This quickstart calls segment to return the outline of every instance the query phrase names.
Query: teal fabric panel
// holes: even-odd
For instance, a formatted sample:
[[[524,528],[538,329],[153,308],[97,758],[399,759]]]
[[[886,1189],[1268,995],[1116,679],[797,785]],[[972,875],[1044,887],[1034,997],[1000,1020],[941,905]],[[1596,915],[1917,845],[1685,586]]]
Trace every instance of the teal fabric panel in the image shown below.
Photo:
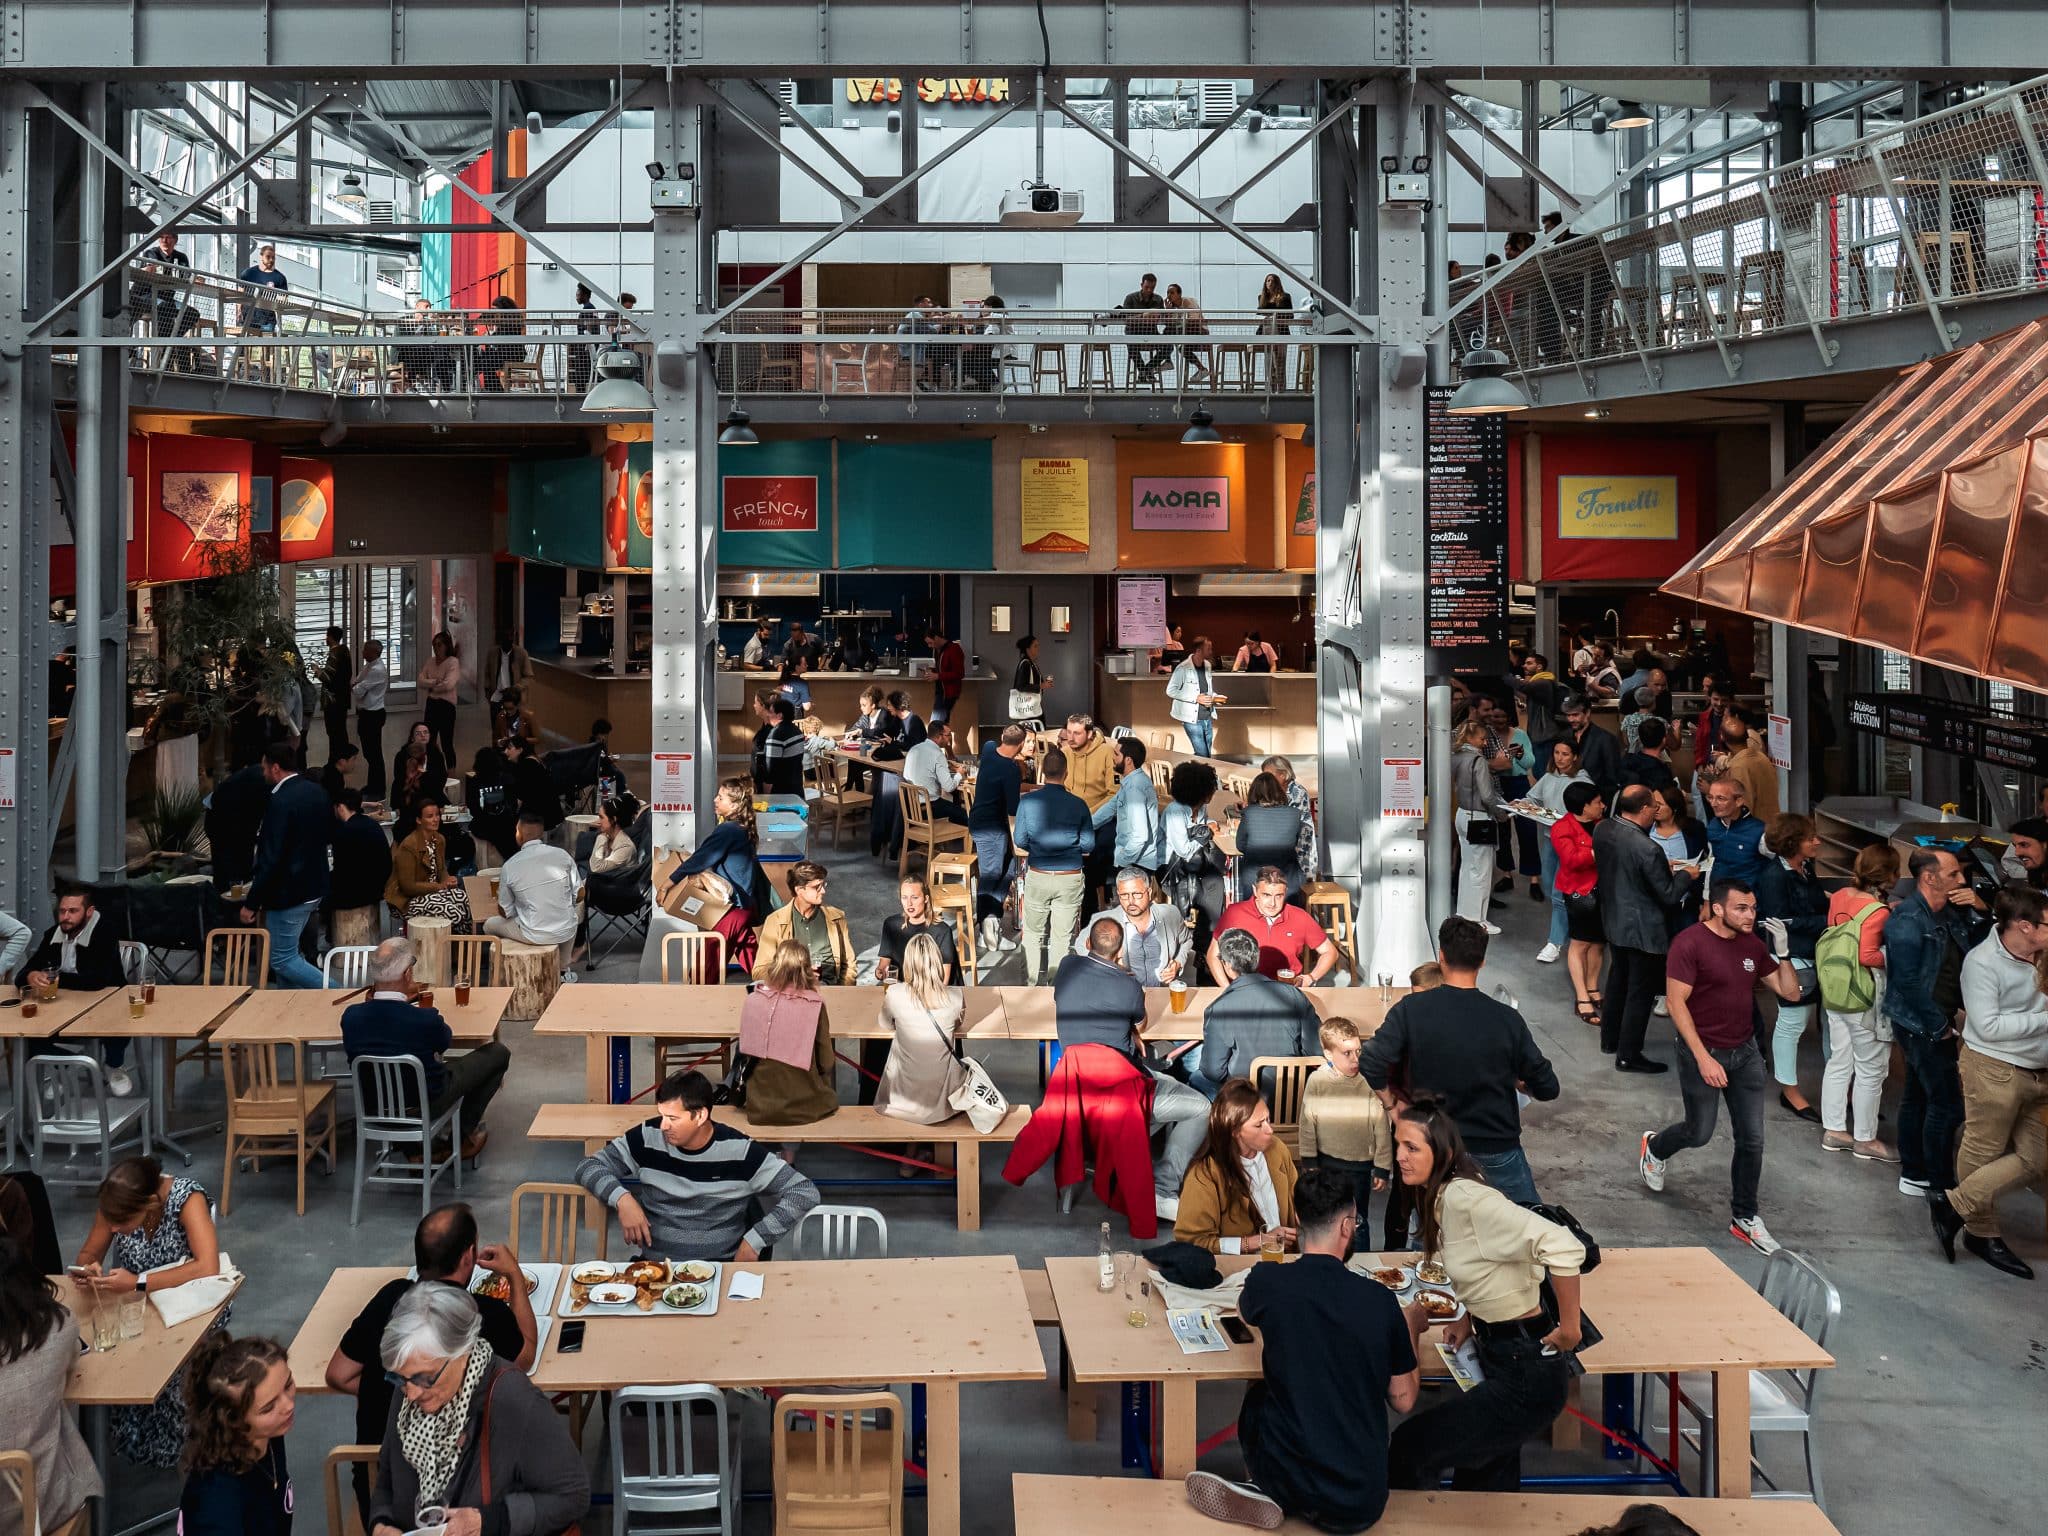
[[[554,564],[597,567],[603,562],[602,511],[602,467],[600,459],[590,458],[514,463],[508,483],[508,553]]]
[[[886,443],[842,442],[839,449],[838,548],[841,569],[892,568],[950,571],[981,571],[993,569],[993,443],[988,438],[934,443]]]

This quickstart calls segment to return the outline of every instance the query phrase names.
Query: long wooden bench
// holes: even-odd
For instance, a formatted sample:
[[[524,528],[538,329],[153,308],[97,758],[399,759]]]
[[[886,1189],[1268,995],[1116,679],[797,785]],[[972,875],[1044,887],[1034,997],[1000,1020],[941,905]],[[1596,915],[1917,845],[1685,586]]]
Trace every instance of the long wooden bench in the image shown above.
[[[1030,1117],[1029,1107],[1013,1105],[994,1131],[980,1133],[963,1114],[939,1125],[917,1124],[880,1113],[872,1107],[848,1105],[824,1120],[800,1126],[755,1126],[741,1110],[722,1105],[713,1110],[715,1120],[763,1142],[863,1145],[912,1145],[932,1142],[942,1158],[952,1155],[958,1231],[978,1231],[981,1224],[981,1145],[1013,1142]],[[647,1104],[541,1104],[528,1134],[531,1139],[580,1142],[593,1149],[652,1116]]]
[[[1656,1500],[1643,1496],[1395,1491],[1375,1530],[1434,1536],[1567,1536],[1613,1523],[1632,1504],[1662,1501],[1703,1536],[1841,1536],[1821,1510],[1808,1503],[1695,1498]],[[1180,1482],[1146,1478],[1063,1476],[1013,1474],[1015,1526],[1019,1532],[1059,1531],[1062,1536],[1125,1536],[1136,1530],[1151,1536],[1215,1536],[1224,1528],[1192,1509]],[[1289,1536],[1312,1536],[1314,1526],[1291,1518],[1279,1528]]]

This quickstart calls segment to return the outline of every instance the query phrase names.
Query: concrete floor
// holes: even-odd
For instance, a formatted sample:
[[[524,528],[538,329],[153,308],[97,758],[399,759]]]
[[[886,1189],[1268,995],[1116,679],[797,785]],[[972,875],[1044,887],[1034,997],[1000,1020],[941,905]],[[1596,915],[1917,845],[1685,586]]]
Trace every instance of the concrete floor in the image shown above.
[[[1953,1270],[1939,1260],[1921,1203],[1903,1198],[1880,1167],[1820,1152],[1818,1130],[1771,1109],[1762,1212],[1782,1242],[1817,1259],[1842,1290],[1843,1319],[1831,1344],[1841,1365],[1823,1382],[1821,1463],[1834,1522],[1852,1536],[1937,1529],[1997,1529],[2039,1499],[2038,1414],[2048,1354],[2037,1287],[2005,1278],[1966,1256]],[[1545,911],[1519,892],[1495,908],[1505,929],[1484,979],[1516,995],[1565,1084],[1561,1100],[1529,1110],[1527,1143],[1540,1185],[1608,1245],[1707,1245],[1748,1277],[1762,1264],[1727,1234],[1726,1127],[1714,1148],[1674,1162],[1665,1194],[1651,1196],[1633,1169],[1638,1135],[1678,1116],[1676,1081],[1616,1075],[1587,1027],[1573,1019],[1564,967],[1534,964]],[[311,1181],[305,1218],[293,1214],[291,1171],[282,1166],[240,1180],[222,1241],[251,1280],[236,1305],[234,1329],[290,1339],[333,1266],[406,1262],[417,1208],[397,1193],[369,1193],[360,1227],[347,1226],[347,1140],[342,1174]],[[1009,1533],[1012,1471],[1117,1474],[1116,1417],[1107,1398],[1096,1444],[1066,1442],[1062,1398],[1051,1381],[969,1388],[964,1395],[965,1508],[971,1532]],[[949,1197],[882,1190],[869,1198],[886,1213],[894,1255],[1010,1252],[1025,1261],[1092,1251],[1101,1212],[1086,1198],[1071,1218],[1058,1217],[1046,1174],[1015,1190],[991,1171],[985,1179],[983,1231],[955,1233]],[[526,1025],[506,1028],[516,1065],[491,1117],[495,1139],[463,1191],[491,1236],[503,1234],[508,1195],[522,1180],[567,1178],[578,1159],[569,1147],[522,1143],[535,1104],[581,1082],[581,1046],[532,1037]],[[301,1531],[324,1529],[321,1456],[352,1437],[352,1408],[344,1399],[303,1397],[291,1442]],[[830,899],[848,910],[858,942],[868,947],[894,902],[893,875],[863,850],[824,855],[834,874]],[[124,1469],[114,1511],[119,1526],[174,1502],[175,1483]],[[2029,1190],[2006,1202],[2007,1235],[2036,1264],[2045,1260],[2041,1201]],[[989,1064],[1012,1097],[1030,1103],[1037,1089],[1029,1055],[999,1052]],[[765,1412],[750,1405],[746,1484],[768,1487]],[[1204,1435],[1233,1421],[1240,1390],[1221,1385],[1201,1394]],[[1601,1470],[1590,1451],[1559,1457],[1540,1449],[1525,1458],[1528,1473]],[[58,1220],[67,1246],[84,1236],[90,1210],[84,1197],[57,1195]],[[221,1171],[218,1138],[197,1142],[193,1172],[217,1192]],[[220,1079],[188,1080],[179,1118],[201,1115]],[[631,981],[637,957],[629,950],[601,966],[595,979]],[[804,1161],[809,1172],[850,1171],[858,1157],[820,1152]],[[746,1506],[747,1531],[769,1530],[768,1506],[760,1500]],[[1790,1446],[1766,1449],[1767,1464],[1796,1476]],[[1656,1020],[1652,1053],[1671,1059],[1671,1027]],[[1807,1092],[1818,1095],[1819,1052],[1808,1039]],[[1240,1464],[1228,1445],[1206,1463],[1228,1473]],[[992,979],[1021,981],[1014,957]],[[922,1530],[921,1501],[911,1500],[909,1529]]]

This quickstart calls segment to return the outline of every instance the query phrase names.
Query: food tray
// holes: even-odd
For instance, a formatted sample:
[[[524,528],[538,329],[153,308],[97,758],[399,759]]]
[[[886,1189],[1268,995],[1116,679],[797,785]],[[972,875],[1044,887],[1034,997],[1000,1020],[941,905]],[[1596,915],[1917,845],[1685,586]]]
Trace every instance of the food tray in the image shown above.
[[[558,1316],[581,1318],[707,1316],[718,1311],[724,1275],[724,1265],[711,1261],[695,1261],[712,1270],[709,1279],[699,1282],[706,1287],[706,1300],[697,1307],[685,1309],[671,1307],[657,1298],[651,1308],[642,1309],[637,1300],[608,1303],[587,1302],[579,1308],[573,1306],[574,1284],[565,1276]],[[681,1266],[671,1264],[671,1283],[678,1282],[674,1271]]]

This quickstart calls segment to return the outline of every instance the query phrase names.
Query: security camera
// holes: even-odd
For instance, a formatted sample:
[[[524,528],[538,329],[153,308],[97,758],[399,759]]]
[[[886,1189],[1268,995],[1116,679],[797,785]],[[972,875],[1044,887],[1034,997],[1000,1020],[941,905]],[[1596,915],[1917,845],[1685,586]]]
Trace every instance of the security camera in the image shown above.
[[[644,167],[645,173],[650,180],[657,181],[667,180],[667,169],[663,162],[656,160],[645,163]]]

